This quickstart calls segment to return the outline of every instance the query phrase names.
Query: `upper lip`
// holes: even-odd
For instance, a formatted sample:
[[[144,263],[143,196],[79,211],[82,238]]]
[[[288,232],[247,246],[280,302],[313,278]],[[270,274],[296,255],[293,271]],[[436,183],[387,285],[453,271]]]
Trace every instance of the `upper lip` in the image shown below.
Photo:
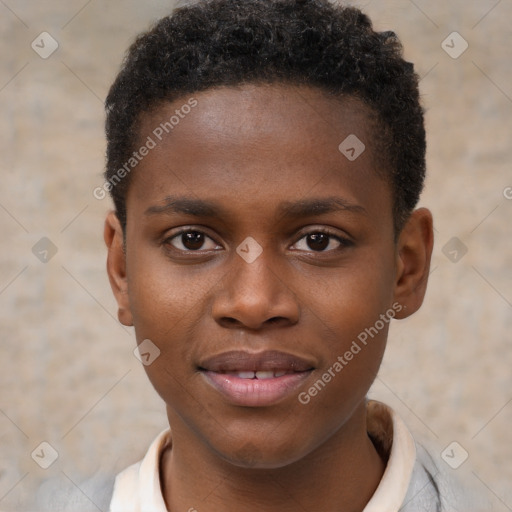
[[[315,367],[311,362],[303,358],[287,353],[273,350],[263,351],[264,352],[252,353],[245,351],[228,351],[203,360],[199,365],[200,369],[216,372],[259,371],[268,371],[277,370],[291,372],[299,372],[311,370]]]

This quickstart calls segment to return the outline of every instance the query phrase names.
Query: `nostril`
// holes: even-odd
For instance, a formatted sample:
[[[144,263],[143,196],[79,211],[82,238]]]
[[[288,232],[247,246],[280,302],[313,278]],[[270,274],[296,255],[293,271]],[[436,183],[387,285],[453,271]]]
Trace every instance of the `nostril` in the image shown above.
[[[227,328],[234,327],[240,327],[242,326],[241,322],[236,319],[237,318],[229,317],[222,317],[219,321],[220,325]]]
[[[290,325],[290,320],[283,316],[275,316],[265,319],[253,318],[245,317],[243,321],[234,317],[226,316],[222,316],[217,320],[220,325],[225,328],[244,328],[250,330],[258,330],[270,326],[274,327]]]

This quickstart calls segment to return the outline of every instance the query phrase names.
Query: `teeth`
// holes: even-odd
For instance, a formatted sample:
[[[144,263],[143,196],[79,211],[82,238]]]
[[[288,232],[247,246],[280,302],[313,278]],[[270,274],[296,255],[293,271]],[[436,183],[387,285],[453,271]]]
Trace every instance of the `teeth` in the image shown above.
[[[274,372],[272,371],[259,371],[255,373],[255,374],[258,379],[269,379],[274,378]]]
[[[237,375],[239,378],[248,379],[253,379],[255,376],[255,372],[253,371],[244,371],[242,372],[238,372]]]
[[[263,380],[283,376],[288,372],[281,370],[277,371],[243,371],[236,373],[237,377],[244,379],[253,379],[255,378]]]

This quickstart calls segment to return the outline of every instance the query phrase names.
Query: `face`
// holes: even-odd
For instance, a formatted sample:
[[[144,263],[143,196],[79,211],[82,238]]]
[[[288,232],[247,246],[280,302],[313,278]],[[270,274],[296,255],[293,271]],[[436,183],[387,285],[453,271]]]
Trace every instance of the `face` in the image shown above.
[[[119,305],[121,322],[135,326],[137,344],[149,339],[161,354],[144,369],[167,406],[174,439],[189,438],[212,454],[238,466],[280,467],[305,457],[344,430],[352,429],[383,356],[390,318],[411,314],[421,303],[425,268],[429,260],[428,219],[406,228],[397,244],[394,240],[391,188],[377,173],[378,158],[372,148],[372,129],[367,109],[355,99],[335,100],[312,88],[255,85],[207,90],[163,106],[142,120],[140,146],[151,138],[156,144],[134,169],[127,200],[126,256],[122,252],[122,232],[113,214],[107,220],[105,237],[109,246],[109,274]],[[338,147],[349,135],[356,135],[366,148],[355,160],[361,146],[349,145],[344,154]],[[174,115],[178,118],[168,136],[160,127]]]

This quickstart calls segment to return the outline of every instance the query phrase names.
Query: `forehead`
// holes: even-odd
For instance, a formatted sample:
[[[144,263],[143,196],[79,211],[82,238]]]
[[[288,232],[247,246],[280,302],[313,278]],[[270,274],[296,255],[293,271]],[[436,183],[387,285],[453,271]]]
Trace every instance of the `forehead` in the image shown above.
[[[285,126],[290,132],[290,126],[294,128],[294,140],[298,143],[302,143],[301,137],[307,132],[310,136],[314,135],[314,144],[326,142],[332,137],[326,137],[329,133],[337,140],[340,136],[352,133],[369,141],[376,126],[376,115],[373,110],[360,100],[352,96],[333,96],[318,88],[288,84],[250,84],[233,87],[218,87],[183,96],[171,102],[161,102],[152,108],[150,112],[142,113],[139,134],[143,138],[150,134],[158,136],[158,126],[171,122],[162,135],[187,135],[187,127],[193,122],[196,135],[204,138],[204,144],[210,140],[209,134],[221,135],[225,138],[255,137],[265,135],[271,137]],[[193,100],[196,105],[192,108],[188,107]]]
[[[334,98],[315,88],[273,84],[216,88],[182,97],[170,103],[163,103],[141,118],[137,148],[151,139],[155,146],[139,164],[133,174],[127,200],[134,198],[144,202],[183,192],[188,196],[200,193],[221,198],[243,195],[248,199],[262,200],[262,191],[266,191],[266,198],[289,195],[289,200],[325,191],[339,183],[349,183],[350,193],[357,195],[383,186],[373,141],[376,123],[374,114],[366,105],[353,97]]]

